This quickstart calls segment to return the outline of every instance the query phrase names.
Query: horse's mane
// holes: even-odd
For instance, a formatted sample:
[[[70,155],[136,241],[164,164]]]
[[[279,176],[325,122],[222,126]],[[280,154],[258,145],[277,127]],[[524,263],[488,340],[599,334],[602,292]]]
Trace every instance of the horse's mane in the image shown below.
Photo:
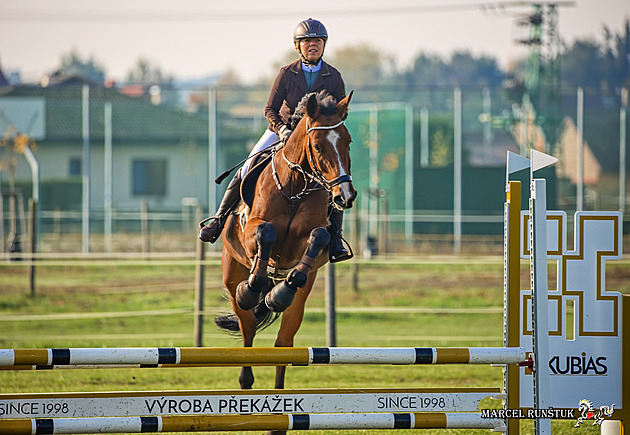
[[[322,90],[316,93],[309,93],[304,96],[298,104],[294,112],[291,117],[289,124],[291,130],[295,130],[299,122],[303,117],[306,112],[306,104],[310,95],[315,95],[319,106],[320,113],[327,116],[333,115],[336,110],[336,106],[337,102],[333,96],[325,90]]]

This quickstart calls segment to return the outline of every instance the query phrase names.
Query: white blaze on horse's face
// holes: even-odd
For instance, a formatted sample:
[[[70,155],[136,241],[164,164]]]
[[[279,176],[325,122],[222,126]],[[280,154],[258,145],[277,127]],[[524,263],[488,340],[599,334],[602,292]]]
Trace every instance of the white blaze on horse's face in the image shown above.
[[[343,164],[341,158],[338,148],[338,142],[341,136],[334,130],[330,130],[326,137],[327,140],[332,146],[336,156],[339,170],[339,177],[349,175],[346,171],[346,169]],[[337,186],[340,188],[340,194],[342,198],[346,201],[351,198],[355,198],[351,188],[349,182],[344,182]]]
[[[335,152],[335,154],[337,158],[338,166],[340,170],[340,176],[345,175],[347,175],[344,168],[342,164],[340,155],[337,146],[338,140],[340,139],[340,135],[334,130],[330,130],[327,135],[327,137],[326,137],[328,141],[332,146]]]

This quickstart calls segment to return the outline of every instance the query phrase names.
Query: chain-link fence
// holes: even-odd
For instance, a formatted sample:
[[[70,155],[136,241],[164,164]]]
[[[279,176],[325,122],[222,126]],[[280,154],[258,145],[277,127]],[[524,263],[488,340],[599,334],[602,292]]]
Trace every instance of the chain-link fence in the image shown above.
[[[268,125],[263,116],[268,90],[260,87],[197,89],[140,89],[75,86],[25,87],[6,89],[0,97],[1,127],[6,132],[1,153],[0,191],[2,252],[21,249],[29,219],[28,200],[36,196],[39,251],[113,252],[138,250],[194,252],[197,224],[202,217],[213,213],[228,180],[217,186],[212,179],[243,159]],[[622,90],[562,89],[560,105],[543,108],[520,88],[449,88],[409,89],[401,87],[355,89],[347,126],[354,140],[351,147],[353,181],[359,195],[355,208],[346,214],[344,233],[359,253],[450,251],[459,233],[465,249],[501,253],[506,152],[527,156],[531,147],[559,157],[557,167],[541,175],[548,179],[550,206],[572,213],[576,210],[626,210],[627,119]],[[32,164],[13,146],[16,133],[28,134],[38,167],[35,178]],[[528,183],[528,173],[521,176],[523,182]]]

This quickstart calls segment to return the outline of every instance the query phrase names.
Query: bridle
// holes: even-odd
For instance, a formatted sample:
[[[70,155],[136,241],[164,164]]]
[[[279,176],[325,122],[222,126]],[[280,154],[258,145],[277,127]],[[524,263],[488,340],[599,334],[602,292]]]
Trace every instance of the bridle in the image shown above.
[[[344,124],[343,120],[332,126],[325,126],[309,127],[308,123],[309,119],[307,116],[306,123],[306,130],[308,155],[311,166],[313,169],[315,178],[322,184],[323,184],[327,191],[331,191],[332,187],[336,186],[344,182],[351,182],[353,178],[349,175],[343,175],[331,180],[326,179],[319,168],[315,163],[312,147],[309,134],[311,131],[318,130],[333,130]]]
[[[308,173],[299,165],[288,160],[282,146],[282,156],[290,170],[295,170],[301,174],[304,180],[304,186],[302,190],[295,195],[290,196],[286,194],[277,175],[274,162],[275,158],[272,158],[272,172],[275,183],[278,189],[285,197],[291,201],[297,201],[306,195],[314,191],[324,189],[330,193],[333,187],[345,182],[352,182],[352,175],[342,175],[331,180],[325,177],[316,163],[314,157],[311,143],[309,133],[315,130],[333,130],[344,124],[343,119],[334,125],[328,126],[319,126],[309,127],[309,119],[307,116],[306,121],[306,130],[308,157],[310,165],[312,169],[313,173]],[[318,184],[313,188],[309,188],[309,181]],[[274,153],[280,151],[277,148]]]

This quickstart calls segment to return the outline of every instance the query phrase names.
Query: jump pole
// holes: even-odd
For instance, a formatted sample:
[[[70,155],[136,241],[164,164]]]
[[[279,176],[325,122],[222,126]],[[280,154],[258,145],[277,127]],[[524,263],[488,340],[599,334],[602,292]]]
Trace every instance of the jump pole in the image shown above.
[[[521,348],[486,347],[482,348],[446,348],[442,347],[432,348],[369,348],[365,347],[349,348],[306,347],[294,348],[174,348],[80,348],[40,349],[0,349],[0,368],[12,369],[37,368],[49,368],[58,366],[115,365],[138,365],[142,367],[154,367],[162,365],[206,365],[229,366],[252,365],[310,365],[333,364],[390,364],[403,365],[426,364],[515,364],[525,360],[525,350]]]
[[[530,173],[531,186],[529,206],[530,221],[529,238],[531,251],[530,260],[530,270],[532,301],[532,333],[533,355],[533,391],[534,407],[539,410],[548,409],[550,405],[550,389],[548,380],[551,374],[549,368],[548,313],[549,297],[547,275],[547,220],[546,179],[534,179],[533,173],[537,169],[553,164],[558,160],[532,149]],[[551,421],[547,419],[535,419],[534,424],[536,435],[544,435],[551,434]]]
[[[519,321],[520,311],[519,305],[520,285],[520,255],[519,251],[520,241],[521,184],[517,181],[509,181],[510,164],[508,161],[508,175],[506,179],[506,200],[504,214],[504,347],[520,347]],[[506,396],[506,409],[519,409],[519,367],[515,365],[509,365],[505,368],[503,385]],[[519,421],[515,419],[507,419],[507,434],[516,435],[520,432]]]
[[[7,435],[23,435],[61,433],[65,434],[114,433],[221,431],[282,430],[298,430],[395,429],[494,429],[503,425],[503,419],[482,419],[480,413],[366,413],[350,414],[338,413],[336,414],[315,414],[212,416],[119,417],[99,418],[66,418],[42,419],[0,420],[0,433]]]

